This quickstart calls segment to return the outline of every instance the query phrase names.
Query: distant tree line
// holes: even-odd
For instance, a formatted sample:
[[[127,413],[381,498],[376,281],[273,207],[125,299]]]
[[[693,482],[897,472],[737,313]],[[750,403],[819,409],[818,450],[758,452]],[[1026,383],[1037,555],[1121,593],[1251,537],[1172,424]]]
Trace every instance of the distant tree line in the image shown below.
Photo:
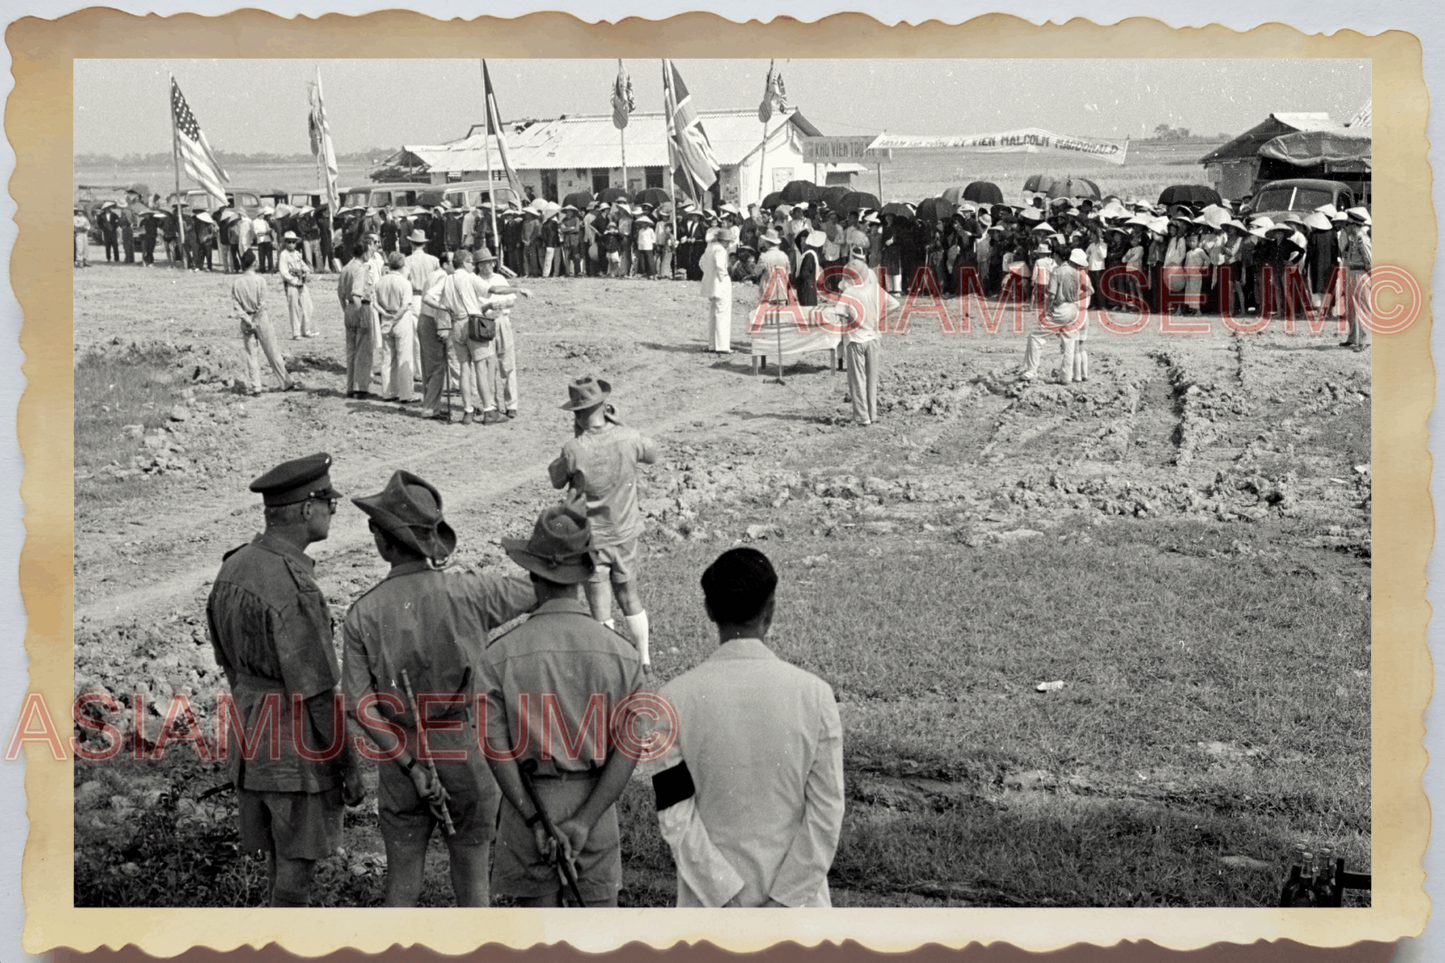
[[[82,168],[109,167],[136,168],[149,168],[172,165],[172,152],[130,153],[119,156],[103,153],[83,152],[74,155],[74,166]],[[279,154],[271,152],[242,153],[238,152],[216,151],[217,157],[223,166],[272,165],[303,163],[314,163],[314,157],[308,152],[289,154]],[[362,151],[337,155],[337,163],[351,165],[369,165],[393,153],[395,149],[385,148],[371,148]]]
[[[1142,142],[1189,144],[1198,144],[1227,142],[1233,139],[1234,135],[1226,133],[1219,133],[1215,135],[1193,134],[1190,128],[1172,126],[1166,123],[1161,123],[1155,127],[1152,136],[1141,138]]]

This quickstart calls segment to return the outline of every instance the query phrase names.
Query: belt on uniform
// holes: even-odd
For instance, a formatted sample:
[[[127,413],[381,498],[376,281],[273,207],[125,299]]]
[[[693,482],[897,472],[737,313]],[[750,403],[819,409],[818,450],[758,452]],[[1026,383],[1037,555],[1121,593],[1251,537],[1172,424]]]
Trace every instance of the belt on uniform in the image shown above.
[[[543,780],[552,779],[562,781],[588,781],[600,778],[602,772],[601,768],[582,771],[575,771],[557,770],[551,774],[545,774],[541,772],[534,773],[534,780]]]

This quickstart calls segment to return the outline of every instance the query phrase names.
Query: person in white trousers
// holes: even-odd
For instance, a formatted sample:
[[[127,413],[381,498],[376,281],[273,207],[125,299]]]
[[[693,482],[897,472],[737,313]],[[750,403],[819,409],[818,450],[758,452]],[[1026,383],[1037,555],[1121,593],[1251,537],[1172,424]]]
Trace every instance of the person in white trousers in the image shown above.
[[[707,349],[720,355],[731,353],[731,329],[732,297],[731,280],[728,268],[728,248],[733,239],[731,228],[721,227],[708,231],[707,243],[699,262],[702,272],[702,294],[707,303],[706,327],[704,340],[711,346]]]

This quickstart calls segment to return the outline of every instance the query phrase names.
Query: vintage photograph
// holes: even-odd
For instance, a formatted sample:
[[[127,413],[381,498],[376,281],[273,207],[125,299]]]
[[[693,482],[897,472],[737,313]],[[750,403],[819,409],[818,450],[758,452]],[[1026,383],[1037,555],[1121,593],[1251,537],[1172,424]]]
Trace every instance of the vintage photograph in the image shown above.
[[[1371,905],[1372,62],[1362,59],[1128,59],[1113,59],[78,59],[74,61],[74,907],[1367,907]]]

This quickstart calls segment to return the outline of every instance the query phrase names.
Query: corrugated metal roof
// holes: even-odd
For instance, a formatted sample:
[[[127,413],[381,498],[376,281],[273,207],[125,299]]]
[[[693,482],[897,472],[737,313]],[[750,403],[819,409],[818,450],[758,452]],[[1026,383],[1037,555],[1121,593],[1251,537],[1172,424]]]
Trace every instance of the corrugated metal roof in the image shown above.
[[[1256,156],[1260,146],[1277,136],[1299,130],[1321,130],[1338,126],[1326,112],[1276,112],[1270,114],[1264,121],[1201,158],[1199,164],[1208,164],[1227,159]]]
[[[514,170],[615,168],[621,165],[620,135],[609,114],[575,116],[539,121],[506,136],[509,158]],[[735,166],[760,147],[763,129],[754,110],[700,111],[699,115],[718,162],[724,166]],[[626,129],[626,150],[628,167],[666,166],[669,161],[663,112],[634,112]],[[486,169],[486,134],[477,133],[446,145],[404,145],[403,151],[409,152],[438,173]],[[820,132],[796,110],[788,115],[790,126],[779,125],[775,119],[769,126],[769,150],[776,148],[788,136],[817,136]],[[490,150],[493,169],[501,169],[500,157],[494,139]]]

